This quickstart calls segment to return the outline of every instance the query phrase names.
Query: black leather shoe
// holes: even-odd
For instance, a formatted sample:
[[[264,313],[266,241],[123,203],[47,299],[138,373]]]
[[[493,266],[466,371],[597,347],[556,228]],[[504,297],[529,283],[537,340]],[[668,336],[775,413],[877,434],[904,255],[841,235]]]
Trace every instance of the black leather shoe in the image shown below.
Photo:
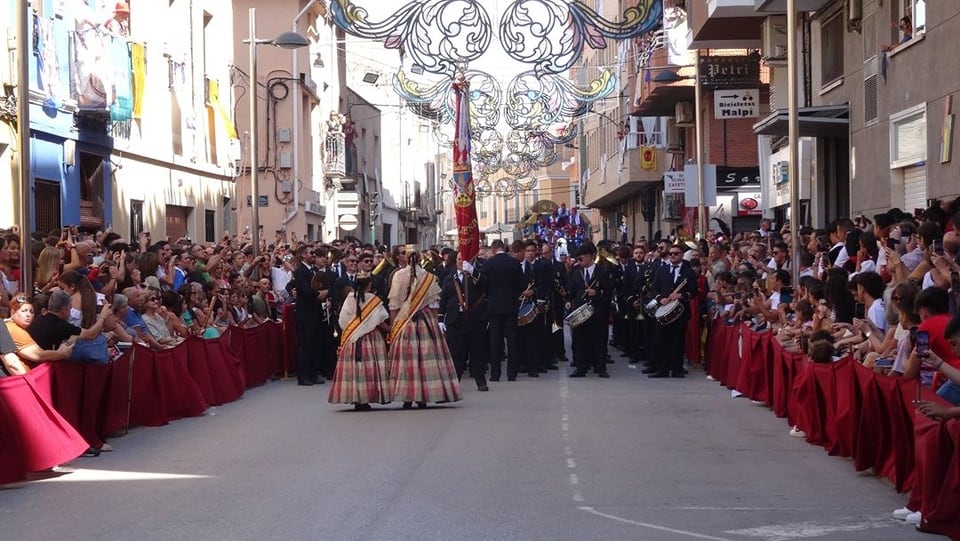
[[[586,372],[576,371],[568,375],[568,377],[573,378],[583,378],[586,376]]]
[[[486,385],[478,385],[478,391],[481,392],[487,392],[489,391],[489,387]]]
[[[512,376],[514,377],[508,377],[507,380],[508,382],[512,382],[516,381],[516,376]]]
[[[658,378],[656,379],[663,378],[667,378],[669,377],[669,373],[658,372],[653,374],[648,375],[649,378]]]
[[[548,373],[548,368],[544,367],[540,367],[538,370],[539,373],[543,373],[544,374]]]
[[[298,379],[298,386],[310,386],[314,385],[314,381],[307,379]]]
[[[673,372],[672,374],[671,372],[671,377],[676,378],[683,378],[685,377],[685,373],[683,372]]]
[[[491,376],[490,380],[488,381],[495,382],[499,382],[500,380],[500,376]]]
[[[534,372],[530,372],[529,371],[528,376],[532,378],[537,378],[539,377],[539,373],[535,371]]]
[[[403,409],[407,410],[412,408],[412,402],[403,402],[402,407]]]
[[[313,378],[310,380],[313,384],[317,385],[321,385],[325,383],[325,381],[323,377],[317,377]]]
[[[607,372],[602,372],[598,374],[598,377],[603,378],[610,378],[610,374]]]
[[[640,372],[643,374],[654,374],[659,372],[657,369],[653,368],[645,368]]]
[[[427,404],[426,402],[418,401],[416,404],[419,409],[425,409],[427,408]]]

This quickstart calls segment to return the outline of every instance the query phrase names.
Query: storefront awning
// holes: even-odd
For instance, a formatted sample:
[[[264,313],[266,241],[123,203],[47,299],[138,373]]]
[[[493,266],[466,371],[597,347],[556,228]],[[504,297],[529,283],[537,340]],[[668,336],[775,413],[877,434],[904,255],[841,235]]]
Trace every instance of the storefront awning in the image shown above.
[[[661,116],[674,117],[676,103],[683,101],[693,102],[695,97],[695,89],[691,82],[656,86],[648,93],[632,113],[637,116]]]
[[[799,136],[803,137],[840,138],[849,138],[849,105],[831,105],[802,108],[798,109],[799,127]],[[753,125],[754,134],[761,135],[788,136],[788,114],[787,109],[777,109],[769,115]]]

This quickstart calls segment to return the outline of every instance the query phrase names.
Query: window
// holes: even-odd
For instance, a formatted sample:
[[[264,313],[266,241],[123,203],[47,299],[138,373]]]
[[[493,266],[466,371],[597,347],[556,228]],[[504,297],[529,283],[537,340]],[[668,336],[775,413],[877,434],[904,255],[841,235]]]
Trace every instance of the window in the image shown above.
[[[215,242],[215,211],[211,210],[205,210],[204,218],[205,234],[205,242]]]
[[[104,193],[104,158],[100,155],[80,151],[79,155],[80,169],[80,211],[81,215],[80,226],[84,228],[99,229],[103,227],[103,218],[105,214]]]
[[[914,36],[925,33],[926,28],[925,21],[925,0],[901,0],[901,17],[906,17],[910,19]],[[899,37],[902,39],[904,35],[902,27],[898,27],[899,31]]]
[[[35,190],[34,212],[37,231],[45,233],[58,231],[61,227],[61,201],[60,186],[59,182],[37,179],[34,186]]]
[[[139,235],[144,229],[143,222],[143,201],[139,200],[130,200],[130,240],[137,239]]]
[[[820,32],[821,41],[820,45],[821,55],[821,86],[825,86],[840,79],[843,74],[843,55],[844,47],[843,40],[844,34],[843,11],[839,9],[837,13],[822,22]]]
[[[919,105],[890,116],[890,168],[896,168],[916,164],[926,160],[926,146],[927,142],[926,131],[926,104]]]

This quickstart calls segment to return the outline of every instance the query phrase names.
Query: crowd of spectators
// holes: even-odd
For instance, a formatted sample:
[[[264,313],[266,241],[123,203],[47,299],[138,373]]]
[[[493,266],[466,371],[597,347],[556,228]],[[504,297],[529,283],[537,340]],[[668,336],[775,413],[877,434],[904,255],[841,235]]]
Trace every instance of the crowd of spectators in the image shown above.
[[[719,318],[730,324],[746,323],[757,331],[770,331],[787,350],[806,352],[812,362],[829,363],[849,356],[874,371],[894,377],[914,378],[952,405],[917,400],[918,411],[934,419],[960,418],[960,198],[951,202],[936,202],[924,212],[912,215],[895,208],[879,215],[837,219],[824,228],[799,227],[799,239],[791,239],[787,223],[778,232],[766,219],[759,230],[733,235],[712,231],[698,249],[688,251],[687,257],[704,263],[699,267],[706,280],[700,293],[705,306],[702,330],[711,319]],[[919,524],[920,512],[904,508],[895,512],[896,518]],[[795,426],[790,435],[805,436]],[[794,270],[799,278],[793,287]]]
[[[85,233],[69,227],[43,235],[34,235],[31,246],[21,248],[18,230],[0,231],[0,315],[6,322],[0,326],[0,376],[24,374],[39,363],[62,360],[102,363],[117,357],[134,342],[156,349],[172,348],[189,336],[216,338],[230,326],[249,327],[280,318],[284,305],[295,301],[295,291],[288,288],[296,262],[295,253],[307,242],[289,242],[278,236],[274,243],[262,242],[256,257],[248,235],[225,236],[219,243],[194,243],[188,239],[156,240],[147,231],[130,241],[111,231]],[[376,263],[384,257],[374,246],[337,241],[328,245],[315,245],[324,265],[336,264],[363,250],[376,254]],[[32,288],[20,287],[20,249],[28,248],[34,262]]]

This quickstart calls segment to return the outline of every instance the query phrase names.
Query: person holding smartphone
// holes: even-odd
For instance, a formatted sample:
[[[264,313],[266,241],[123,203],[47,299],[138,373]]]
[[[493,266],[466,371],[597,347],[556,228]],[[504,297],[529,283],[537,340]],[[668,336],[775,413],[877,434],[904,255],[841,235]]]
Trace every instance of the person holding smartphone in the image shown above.
[[[927,401],[917,401],[917,406],[919,410],[929,417],[937,419],[960,418],[960,394],[960,367],[942,358],[935,352],[931,350],[923,361],[925,365],[931,367],[935,372],[935,376],[941,376],[946,380],[936,391],[938,395],[955,407],[946,407],[936,403]],[[954,359],[960,358],[960,316],[954,316],[945,327],[943,337],[950,348],[950,352]]]
[[[921,291],[917,296],[915,306],[922,321],[918,327],[918,336],[922,333],[926,333],[929,337],[929,349],[931,353],[951,366],[960,368],[960,358],[955,353],[947,339],[946,330],[950,321],[948,293],[943,289],[932,287]],[[918,352],[916,346],[913,353],[904,366],[904,377],[920,377],[927,380],[926,373],[922,372],[921,363],[923,359],[922,351]],[[933,390],[938,389],[943,380],[939,374],[934,374],[931,380],[923,384],[930,385]]]

